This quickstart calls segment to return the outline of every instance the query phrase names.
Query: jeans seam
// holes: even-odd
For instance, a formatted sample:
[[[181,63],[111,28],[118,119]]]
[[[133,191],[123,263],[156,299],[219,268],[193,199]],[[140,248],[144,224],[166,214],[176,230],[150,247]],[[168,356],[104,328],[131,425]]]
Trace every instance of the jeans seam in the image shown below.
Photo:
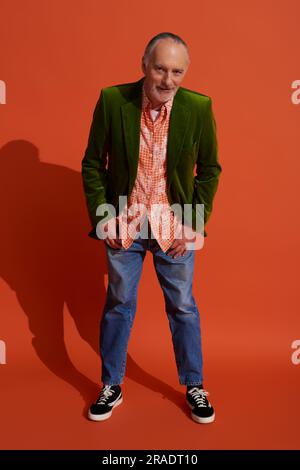
[[[133,294],[132,299],[130,303],[129,312],[129,332],[127,344],[128,344],[130,339],[130,335],[132,330],[134,319],[133,307],[135,302],[135,298],[137,294],[137,285],[135,286]],[[124,358],[123,361],[120,376],[120,383],[123,379],[126,369],[126,362],[128,350],[128,348],[125,348],[123,355]]]

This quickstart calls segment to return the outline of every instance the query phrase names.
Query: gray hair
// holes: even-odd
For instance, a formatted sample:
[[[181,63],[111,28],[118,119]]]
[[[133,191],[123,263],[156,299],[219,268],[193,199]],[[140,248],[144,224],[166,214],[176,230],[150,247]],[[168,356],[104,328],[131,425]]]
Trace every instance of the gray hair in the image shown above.
[[[153,37],[148,43],[145,49],[144,54],[142,59],[145,65],[147,65],[150,56],[154,48],[158,42],[162,39],[171,39],[175,42],[179,44],[181,44],[185,47],[187,52],[188,58],[190,61],[189,54],[189,50],[187,45],[183,39],[177,35],[170,32],[162,32]]]

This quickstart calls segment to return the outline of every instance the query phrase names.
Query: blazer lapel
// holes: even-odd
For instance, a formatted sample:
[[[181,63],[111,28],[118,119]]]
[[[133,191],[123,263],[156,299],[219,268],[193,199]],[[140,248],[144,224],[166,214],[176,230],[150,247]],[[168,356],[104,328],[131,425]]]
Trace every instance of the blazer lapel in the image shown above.
[[[137,175],[140,141],[140,131],[142,103],[142,89],[144,77],[136,83],[136,92],[130,101],[121,106],[121,113],[123,121],[125,143],[129,166],[129,195],[131,192]],[[170,116],[170,120],[168,133],[167,152],[167,170],[168,186],[170,186],[176,165],[180,157],[185,136],[189,125],[190,115],[190,111],[184,101],[180,87],[174,98]]]
[[[136,87],[136,92],[131,100],[121,106],[121,113],[123,121],[124,135],[125,144],[129,167],[129,194],[131,193],[137,173],[139,153],[140,139],[141,112],[142,110],[142,86],[144,77],[138,81]]]
[[[169,126],[167,148],[167,170],[168,186],[170,186],[175,169],[181,155],[184,140],[187,130],[189,126],[190,116],[191,112],[187,106],[184,102],[181,90],[179,87],[173,101],[172,109],[171,109]]]

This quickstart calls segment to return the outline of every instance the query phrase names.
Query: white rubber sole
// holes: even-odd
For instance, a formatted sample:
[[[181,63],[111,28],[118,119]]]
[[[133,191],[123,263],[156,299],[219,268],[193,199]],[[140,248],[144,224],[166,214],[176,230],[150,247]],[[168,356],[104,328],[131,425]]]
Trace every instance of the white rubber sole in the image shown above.
[[[212,416],[204,418],[201,418],[194,414],[193,415],[193,410],[192,412],[191,410],[191,415],[193,420],[198,423],[203,424],[208,424],[214,422],[215,418],[215,412]],[[193,407],[188,401],[187,403],[188,405],[191,409],[192,410],[193,408]]]
[[[114,409],[121,404],[122,404],[123,400],[123,397],[122,397],[113,405],[112,410],[102,415],[92,414],[89,409],[88,416],[88,418],[93,421],[103,421],[110,418]]]

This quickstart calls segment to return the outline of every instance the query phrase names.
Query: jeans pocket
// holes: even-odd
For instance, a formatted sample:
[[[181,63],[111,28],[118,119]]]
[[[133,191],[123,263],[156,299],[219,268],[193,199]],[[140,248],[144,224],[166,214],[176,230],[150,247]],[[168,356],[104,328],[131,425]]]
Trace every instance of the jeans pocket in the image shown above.
[[[183,260],[184,260],[189,256],[191,251],[193,251],[194,250],[187,249],[184,255],[177,256],[176,258],[172,258],[174,257],[168,253],[170,252],[172,248],[170,247],[164,254],[169,258],[175,261],[178,260],[178,261]]]
[[[124,250],[124,247],[122,246],[119,248],[114,248],[109,245],[106,240],[105,238],[104,241],[104,242],[106,246],[107,247],[112,250],[115,251],[120,251]]]

